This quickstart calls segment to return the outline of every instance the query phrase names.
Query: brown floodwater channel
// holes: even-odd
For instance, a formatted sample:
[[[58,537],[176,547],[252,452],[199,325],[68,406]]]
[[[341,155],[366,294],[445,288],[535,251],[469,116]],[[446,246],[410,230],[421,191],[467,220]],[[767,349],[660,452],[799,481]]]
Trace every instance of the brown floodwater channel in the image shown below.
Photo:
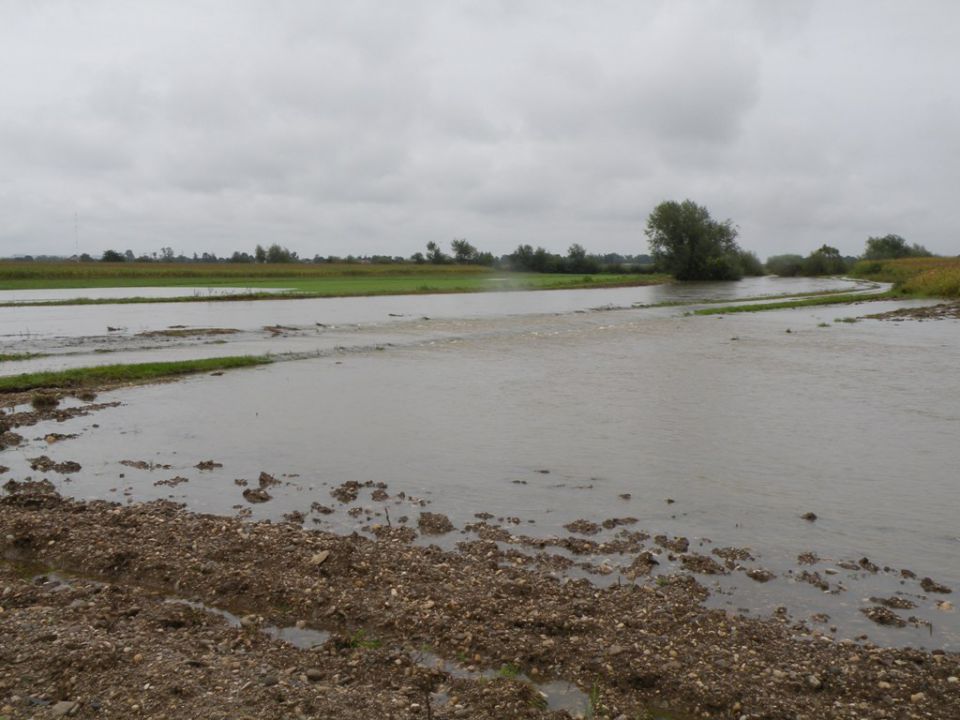
[[[368,531],[374,524],[416,524],[421,512],[444,513],[456,530],[416,539],[449,547],[478,536],[466,527],[482,512],[514,538],[499,543],[533,555],[539,550],[517,536],[610,540],[624,529],[689,538],[690,552],[721,560],[712,549],[742,547],[751,555],[730,565],[728,574],[697,575],[717,607],[760,615],[782,612],[839,637],[867,637],[878,643],[960,650],[960,615],[951,607],[960,592],[960,403],[960,321],[839,321],[897,307],[889,302],[708,317],[684,316],[682,308],[632,308],[626,296],[609,312],[582,312],[586,307],[528,313],[433,313],[429,322],[402,307],[390,322],[356,320],[352,326],[307,333],[302,317],[286,321],[284,308],[303,314],[296,301],[268,303],[274,322],[293,328],[282,339],[299,360],[100,395],[121,405],[61,423],[50,421],[19,430],[28,441],[0,453],[4,480],[47,477],[66,495],[129,502],[168,497],[201,512],[295,521],[336,532]],[[548,551],[577,562],[559,572],[603,583],[631,581],[626,570],[636,555],[601,551],[585,556],[554,547]],[[897,598],[905,627],[878,626],[861,611],[877,605],[871,598]],[[596,523],[617,517],[637,520],[583,536],[563,527],[580,518]],[[79,462],[81,470],[67,474],[30,470],[30,458]],[[650,540],[646,545],[658,555],[656,573],[680,571],[680,560]],[[238,308],[219,306],[227,316],[203,325],[233,328]],[[355,500],[330,494],[349,480],[361,483]],[[269,475],[265,502],[249,502],[260,483],[261,472]],[[743,570],[770,570],[776,578],[756,583]],[[920,585],[927,576],[954,593],[931,592]],[[78,437],[47,442],[50,432]],[[196,467],[203,460],[216,461],[211,470]],[[598,292],[588,307],[603,306]],[[90,308],[56,308],[61,314]]]

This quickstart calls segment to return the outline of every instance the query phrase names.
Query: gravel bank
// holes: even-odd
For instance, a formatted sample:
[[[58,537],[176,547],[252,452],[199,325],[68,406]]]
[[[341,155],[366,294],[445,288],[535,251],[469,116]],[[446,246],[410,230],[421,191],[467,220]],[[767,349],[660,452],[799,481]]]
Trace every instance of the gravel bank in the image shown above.
[[[407,544],[408,537],[385,529],[378,540],[305,530],[295,524],[248,523],[237,519],[193,514],[165,501],[131,506],[71,501],[35,487],[0,498],[0,547],[9,562],[0,576],[0,715],[11,717],[250,717],[443,718],[566,717],[538,693],[538,684],[560,679],[577,684],[597,717],[645,717],[651,707],[670,708],[676,717],[745,718],[960,718],[960,658],[956,654],[878,647],[833,639],[783,618],[757,620],[703,608],[706,590],[689,575],[600,589],[585,581],[561,581],[535,570],[509,566],[494,542],[472,543],[468,552],[454,553]],[[268,625],[312,628],[332,633],[319,648],[293,647],[262,631]],[[243,621],[233,626],[220,613],[168,601],[174,597],[228,610]],[[51,569],[75,576],[68,583],[50,579]],[[447,660],[442,669],[433,665],[434,654]]]

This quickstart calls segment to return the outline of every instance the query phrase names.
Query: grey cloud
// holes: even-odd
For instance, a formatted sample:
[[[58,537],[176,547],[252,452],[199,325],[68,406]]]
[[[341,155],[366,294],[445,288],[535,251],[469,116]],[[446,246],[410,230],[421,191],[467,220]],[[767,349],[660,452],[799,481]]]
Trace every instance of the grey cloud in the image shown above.
[[[94,253],[113,246],[148,252],[170,243],[185,251],[248,249],[266,238],[283,242],[304,255],[376,252],[408,255],[430,241],[465,236],[484,249],[506,253],[522,241],[562,249],[576,241],[593,250],[644,251],[642,225],[652,207],[662,199],[691,197],[740,225],[742,243],[762,255],[811,249],[827,241],[849,253],[860,251],[866,234],[896,232],[941,252],[957,252],[955,234],[939,208],[950,207],[958,178],[960,95],[951,76],[960,55],[949,29],[960,21],[960,10],[946,0],[905,7],[889,3],[649,2],[412,2],[406,3],[207,0],[201,3],[35,0],[0,4],[0,65],[16,69],[0,78],[0,252],[72,252],[72,211],[81,212],[84,248]]]

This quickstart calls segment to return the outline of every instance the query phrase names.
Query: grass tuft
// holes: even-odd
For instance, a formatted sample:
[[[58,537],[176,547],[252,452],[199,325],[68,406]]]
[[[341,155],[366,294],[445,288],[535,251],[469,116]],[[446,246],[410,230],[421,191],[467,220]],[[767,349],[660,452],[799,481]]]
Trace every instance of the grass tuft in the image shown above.
[[[498,671],[499,676],[506,679],[515,679],[520,675],[521,671],[519,667],[511,663],[504,663]]]
[[[59,399],[53,394],[42,392],[35,392],[31,398],[31,404],[33,408],[39,411],[51,410],[59,405]]]

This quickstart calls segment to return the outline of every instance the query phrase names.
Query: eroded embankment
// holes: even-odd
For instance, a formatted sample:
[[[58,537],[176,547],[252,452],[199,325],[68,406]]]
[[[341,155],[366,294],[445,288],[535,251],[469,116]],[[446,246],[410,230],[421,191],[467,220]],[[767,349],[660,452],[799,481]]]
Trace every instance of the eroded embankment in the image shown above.
[[[107,582],[101,588],[82,581],[57,594],[4,573],[0,620],[0,705],[9,717],[51,717],[56,706],[82,717],[334,717],[457,718],[552,717],[533,687],[516,679],[458,679],[412,662],[411,652],[426,645],[441,656],[482,667],[512,667],[534,680],[556,678],[572,681],[589,693],[597,717],[642,717],[650,706],[666,706],[712,718],[954,718],[960,705],[960,657],[950,654],[838,642],[783,619],[756,620],[702,607],[705,589],[690,577],[665,578],[650,586],[626,585],[599,589],[585,581],[562,582],[541,572],[505,566],[494,543],[460,554],[409,545],[385,527],[378,540],[308,531],[295,524],[248,523],[230,518],[191,514],[172,504],[160,502],[128,506],[70,501],[42,489],[27,487],[0,500],[0,545],[6,558],[35,563]],[[255,631],[261,619],[280,624],[300,623],[338,633],[320,649],[302,650],[276,644]],[[145,588],[250,615],[245,627],[232,628],[203,610],[170,606]]]

